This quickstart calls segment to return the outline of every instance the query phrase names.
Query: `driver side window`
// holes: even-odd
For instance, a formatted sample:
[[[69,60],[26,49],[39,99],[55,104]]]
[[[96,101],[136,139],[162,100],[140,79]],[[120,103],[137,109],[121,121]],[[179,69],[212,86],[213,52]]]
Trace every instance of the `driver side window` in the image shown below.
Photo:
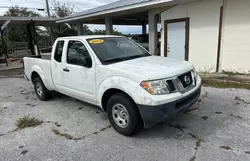
[[[74,65],[85,66],[83,62],[84,62],[84,59],[88,58],[88,59],[92,60],[91,59],[90,55],[88,51],[82,42],[73,40],[72,40],[68,42],[67,57],[67,63],[70,64]]]

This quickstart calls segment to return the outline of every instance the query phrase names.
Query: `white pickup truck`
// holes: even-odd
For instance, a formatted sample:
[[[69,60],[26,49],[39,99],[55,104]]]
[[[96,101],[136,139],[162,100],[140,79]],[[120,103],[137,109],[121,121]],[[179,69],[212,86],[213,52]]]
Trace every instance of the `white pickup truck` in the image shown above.
[[[75,37],[67,37],[59,38],[55,41],[50,58],[41,56],[29,57],[24,57],[24,66],[26,78],[33,83],[37,96],[43,101],[49,100],[51,92],[55,91],[98,106],[107,113],[110,122],[114,129],[120,133],[129,136],[141,129],[141,127],[148,128],[186,110],[197,101],[201,90],[201,79],[196,73],[195,69],[191,63],[184,61],[179,61],[164,57],[153,56],[141,46],[128,38],[116,36],[77,36]]]

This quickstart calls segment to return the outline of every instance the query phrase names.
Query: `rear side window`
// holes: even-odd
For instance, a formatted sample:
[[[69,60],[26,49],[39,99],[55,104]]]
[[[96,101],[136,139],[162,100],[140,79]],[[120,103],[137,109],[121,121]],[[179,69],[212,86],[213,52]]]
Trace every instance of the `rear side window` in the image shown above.
[[[56,48],[54,58],[57,62],[61,62],[62,60],[62,56],[64,44],[64,41],[58,41],[56,45]]]

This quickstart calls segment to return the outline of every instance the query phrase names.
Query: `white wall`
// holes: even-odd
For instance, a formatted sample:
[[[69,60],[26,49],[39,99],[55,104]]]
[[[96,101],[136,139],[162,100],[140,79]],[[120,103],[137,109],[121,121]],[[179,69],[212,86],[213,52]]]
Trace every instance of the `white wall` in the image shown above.
[[[224,12],[223,29],[222,38],[221,65],[221,70],[232,71],[242,72],[246,73],[246,72],[250,73],[250,0],[226,0],[224,6],[225,11]]]
[[[216,69],[217,57],[218,38],[219,26],[220,8],[224,2],[221,0],[202,0],[200,1],[187,3],[176,6],[166,11],[161,14],[162,31],[162,35],[161,54],[163,57],[164,53],[164,20],[167,20],[181,18],[190,17],[190,29],[189,50],[189,61],[193,63],[198,71],[204,71],[215,72]],[[234,1],[236,0],[231,0]]]

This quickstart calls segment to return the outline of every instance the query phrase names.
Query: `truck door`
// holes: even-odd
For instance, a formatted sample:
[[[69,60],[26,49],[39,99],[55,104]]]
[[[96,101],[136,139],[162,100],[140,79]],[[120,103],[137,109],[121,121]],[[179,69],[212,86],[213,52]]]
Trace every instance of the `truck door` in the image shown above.
[[[60,92],[62,92],[63,88],[63,83],[64,85],[63,78],[63,73],[64,75],[62,68],[63,70],[62,63],[62,57],[63,53],[66,49],[65,42],[64,40],[59,40],[54,44],[56,45],[53,49],[52,54],[54,53],[54,55],[52,55],[51,61],[51,67],[52,79],[54,83],[56,89]]]
[[[91,102],[96,102],[94,95],[95,95],[95,65],[93,59],[93,58],[84,44],[81,40],[69,40],[68,42],[66,54],[65,59],[63,63],[63,73],[64,87],[67,92],[71,95],[83,100]]]

